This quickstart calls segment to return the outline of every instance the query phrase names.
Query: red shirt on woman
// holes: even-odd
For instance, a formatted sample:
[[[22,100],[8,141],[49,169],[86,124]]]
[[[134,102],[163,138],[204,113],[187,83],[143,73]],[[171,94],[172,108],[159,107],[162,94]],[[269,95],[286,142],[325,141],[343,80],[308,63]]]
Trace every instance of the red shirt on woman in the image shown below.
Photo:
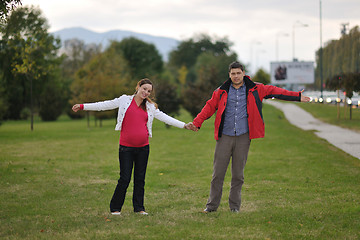
[[[148,116],[147,112],[143,110],[140,106],[137,105],[134,99],[133,99],[129,107],[126,112],[123,120],[122,125],[120,136],[120,145],[131,147],[141,147],[145,146],[149,144],[149,135],[147,127]]]

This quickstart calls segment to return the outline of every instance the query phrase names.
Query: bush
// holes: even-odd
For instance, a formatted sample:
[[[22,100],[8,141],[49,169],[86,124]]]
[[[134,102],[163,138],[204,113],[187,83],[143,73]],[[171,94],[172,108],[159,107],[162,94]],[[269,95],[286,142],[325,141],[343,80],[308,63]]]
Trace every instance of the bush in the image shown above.
[[[26,107],[22,109],[20,113],[20,119],[25,120],[27,120],[30,116],[31,114],[31,110],[28,108]]]
[[[174,116],[178,114],[180,108],[181,100],[178,95],[177,92],[177,87],[168,82],[163,82],[157,86],[156,89],[156,101],[160,110],[164,112],[169,115]]]
[[[62,96],[59,90],[60,89],[53,86],[51,85],[53,84],[48,84],[45,88],[45,90],[42,95],[40,101],[40,109],[39,114],[42,120],[45,121],[55,121],[61,115],[63,108],[63,103]]]

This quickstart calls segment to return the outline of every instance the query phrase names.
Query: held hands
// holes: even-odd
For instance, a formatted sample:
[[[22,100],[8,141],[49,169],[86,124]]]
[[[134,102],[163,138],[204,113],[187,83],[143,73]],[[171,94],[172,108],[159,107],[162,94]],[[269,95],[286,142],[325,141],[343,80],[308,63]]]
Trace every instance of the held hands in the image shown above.
[[[192,122],[188,122],[190,123],[185,124],[184,128],[190,130],[197,132],[198,130],[198,129]]]

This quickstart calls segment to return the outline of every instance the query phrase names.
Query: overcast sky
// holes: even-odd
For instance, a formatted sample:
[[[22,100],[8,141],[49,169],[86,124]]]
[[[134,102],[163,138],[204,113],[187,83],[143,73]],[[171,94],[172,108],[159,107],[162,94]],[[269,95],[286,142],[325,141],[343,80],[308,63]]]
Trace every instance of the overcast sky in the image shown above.
[[[240,61],[251,65],[249,72],[253,69],[261,67],[268,71],[270,70],[270,62],[278,60],[283,61],[292,61],[293,55],[301,61],[315,61],[315,52],[320,46],[320,0],[304,0],[300,1],[280,0],[255,0],[249,1],[231,0],[118,0],[22,0],[23,5],[32,5],[39,6],[50,25],[51,32],[70,27],[83,27],[93,31],[102,32],[113,30],[126,30],[160,36],[170,37],[180,40],[185,40],[199,33],[206,33],[211,36],[228,37],[234,44],[232,48],[238,55]],[[360,26],[360,0],[322,0],[322,35],[323,43],[333,39],[340,39],[340,31],[342,23],[349,23],[349,30],[356,25]],[[278,40],[278,51],[276,51],[276,40]],[[307,23],[307,27],[302,26]]]

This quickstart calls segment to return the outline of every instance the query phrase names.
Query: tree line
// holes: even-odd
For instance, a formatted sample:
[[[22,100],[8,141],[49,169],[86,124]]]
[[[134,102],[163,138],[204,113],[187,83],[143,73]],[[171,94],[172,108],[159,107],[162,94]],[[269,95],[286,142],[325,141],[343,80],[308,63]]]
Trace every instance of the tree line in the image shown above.
[[[189,39],[180,42],[178,46],[169,54],[169,61],[165,63],[154,45],[132,37],[126,38],[121,41],[112,41],[107,48],[103,49],[101,45],[91,44],[87,45],[81,40],[73,39],[63,42],[48,32],[49,26],[38,7],[17,7],[8,17],[6,22],[1,25],[0,56],[0,120],[15,119],[26,119],[36,113],[45,121],[55,121],[61,114],[66,113],[73,118],[85,117],[81,114],[72,114],[71,105],[77,103],[99,101],[118,97],[122,94],[132,94],[137,81],[146,77],[151,79],[155,83],[156,102],[163,111],[173,116],[177,114],[181,105],[194,116],[199,112],[207,99],[211,97],[212,91],[228,78],[228,64],[238,58],[237,54],[231,49],[232,45],[228,38],[211,37],[205,34],[199,34]],[[110,111],[95,113],[95,119],[114,117],[115,113]],[[254,78],[261,82],[269,82],[270,77],[262,70]]]
[[[341,89],[345,91],[347,97],[351,98],[354,92],[360,92],[360,34],[359,25],[350,30],[348,34],[344,34],[339,40],[333,40],[327,43],[326,45],[322,50],[322,71],[324,83],[326,83],[326,87],[331,90],[339,90]],[[317,64],[316,73],[316,85],[321,86],[320,71],[320,60],[321,48],[316,53],[317,58],[316,60]]]

